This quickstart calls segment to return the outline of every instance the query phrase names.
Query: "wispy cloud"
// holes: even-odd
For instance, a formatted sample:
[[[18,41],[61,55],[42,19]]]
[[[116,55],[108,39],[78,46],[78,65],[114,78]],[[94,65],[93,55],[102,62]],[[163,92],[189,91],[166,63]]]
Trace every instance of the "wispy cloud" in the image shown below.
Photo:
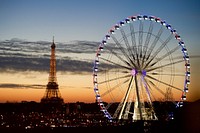
[[[24,84],[12,84],[8,83],[10,84],[0,84],[0,88],[6,88],[19,89],[43,89],[47,86],[45,85],[31,84],[32,85]]]
[[[52,42],[42,41],[32,42],[15,38],[10,40],[0,41],[0,71],[8,70],[25,71],[29,70],[36,71],[49,71],[49,64],[51,51],[50,47]],[[82,41],[72,41],[74,42],[64,43],[56,42],[56,49],[57,67],[57,71],[83,72],[90,72],[92,71],[93,63],[92,59],[95,55],[95,51],[98,45],[98,42]],[[81,54],[86,54],[88,55],[83,58],[85,59],[81,58]]]

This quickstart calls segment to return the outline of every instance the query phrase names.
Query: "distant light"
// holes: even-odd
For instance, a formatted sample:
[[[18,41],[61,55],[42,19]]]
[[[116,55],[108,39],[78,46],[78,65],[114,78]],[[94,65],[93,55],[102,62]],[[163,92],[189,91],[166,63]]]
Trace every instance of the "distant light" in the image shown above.
[[[98,59],[97,61],[96,59],[95,62],[98,66],[99,62]]]
[[[152,21],[156,20],[155,19],[155,17],[151,16],[148,18]]]
[[[183,57],[187,60],[189,60],[189,56],[186,55]]]
[[[97,57],[100,57],[101,54],[99,53],[97,53]]]
[[[106,39],[110,39],[110,35],[106,35]]]
[[[186,96],[184,94],[182,97],[182,100],[186,100]]]
[[[190,76],[190,72],[187,71],[186,74],[186,76]]]
[[[125,21],[126,23],[130,23],[130,19],[128,18],[126,18]]]
[[[177,34],[175,29],[171,29],[171,31],[173,34]]]
[[[92,75],[95,77],[93,78],[97,78],[97,74]]]
[[[156,23],[157,22],[161,22],[162,21],[158,18],[155,18]]]
[[[188,92],[188,88],[186,87],[185,86],[184,92]]]
[[[167,29],[171,30],[171,25],[168,24],[166,25]]]
[[[161,21],[161,24],[164,26],[166,26],[166,22],[165,21]]]
[[[178,43],[182,46],[184,46],[184,42],[182,41],[181,41]]]
[[[108,43],[104,40],[103,39],[102,44],[106,45],[104,44],[106,44]]]
[[[117,25],[115,25],[115,29],[118,30],[119,28],[119,26]]]
[[[190,81],[188,80],[186,80],[186,84],[190,84]]]
[[[98,68],[94,68],[94,69],[97,73],[98,69]]]
[[[187,63],[184,65],[188,68],[190,68],[190,64],[188,63]]]
[[[145,15],[143,16],[144,20],[147,20],[149,18],[147,17],[149,16]]]
[[[177,34],[176,33],[175,38],[178,40],[180,40],[180,36]]]
[[[138,15],[137,18],[138,20],[142,20],[142,16]]]
[[[95,97],[98,99],[100,99],[100,96],[98,95]]]
[[[124,22],[122,20],[120,23],[121,26],[124,26]]]
[[[110,33],[113,34],[114,34],[114,30],[110,30]]]
[[[103,47],[101,46],[99,47],[100,51],[103,51]]]
[[[131,19],[132,21],[136,21],[136,17],[134,16],[132,16]]]

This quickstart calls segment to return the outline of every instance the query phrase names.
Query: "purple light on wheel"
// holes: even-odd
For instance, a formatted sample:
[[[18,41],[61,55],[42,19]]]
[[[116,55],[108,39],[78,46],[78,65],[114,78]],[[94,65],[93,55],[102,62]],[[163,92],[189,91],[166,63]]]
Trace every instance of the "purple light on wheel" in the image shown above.
[[[145,76],[146,76],[146,71],[144,70],[142,70],[142,75]]]
[[[131,72],[132,76],[135,76],[137,73],[138,72],[134,69],[132,69]]]

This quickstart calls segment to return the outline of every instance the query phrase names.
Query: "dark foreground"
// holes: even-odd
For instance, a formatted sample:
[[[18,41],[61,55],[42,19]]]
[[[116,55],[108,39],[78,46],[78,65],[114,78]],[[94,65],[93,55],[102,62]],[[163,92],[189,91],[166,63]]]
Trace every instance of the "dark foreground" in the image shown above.
[[[96,104],[88,104],[78,103],[65,105],[60,108],[60,110],[55,110],[52,106],[40,105],[42,104],[32,102],[28,103],[13,104],[9,103],[4,104],[0,104],[0,133],[104,133],[121,133],[125,132],[142,133],[173,133],[171,132],[180,133],[200,133],[200,100],[191,103],[187,103],[181,108],[174,110],[174,119],[163,119],[159,119],[159,121],[142,121],[132,122],[114,123],[110,123],[102,118],[103,115],[100,113]],[[159,118],[162,118],[162,113],[158,112]]]
[[[172,132],[181,133],[186,133],[189,131],[182,127],[173,121],[169,122],[162,122],[156,121],[158,122],[137,122],[121,125],[113,125],[105,126],[107,125],[101,126],[82,127],[58,127],[50,128],[52,127],[36,128],[25,129],[23,128],[0,128],[0,132],[3,133],[13,132],[22,133],[65,133],[104,133],[115,133],[113,132],[120,133],[126,132],[143,133],[168,133]]]

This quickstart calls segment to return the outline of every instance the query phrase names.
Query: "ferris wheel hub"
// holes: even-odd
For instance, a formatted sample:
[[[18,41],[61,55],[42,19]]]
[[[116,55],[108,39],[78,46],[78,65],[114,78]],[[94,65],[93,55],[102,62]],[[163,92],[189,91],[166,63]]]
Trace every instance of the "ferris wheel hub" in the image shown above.
[[[134,68],[131,70],[131,75],[134,76],[138,74],[141,74],[142,76],[146,76],[146,70],[138,70]]]
[[[133,68],[131,71],[131,75],[134,76],[138,73],[136,69]]]

